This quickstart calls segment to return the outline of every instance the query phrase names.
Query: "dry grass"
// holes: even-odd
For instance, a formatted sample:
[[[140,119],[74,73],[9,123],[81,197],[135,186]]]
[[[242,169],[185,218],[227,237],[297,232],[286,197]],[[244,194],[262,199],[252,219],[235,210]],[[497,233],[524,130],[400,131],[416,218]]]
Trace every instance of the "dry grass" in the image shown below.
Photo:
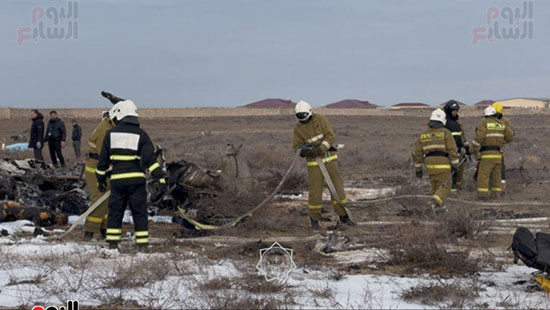
[[[248,292],[255,294],[259,294],[263,295],[268,294],[274,294],[282,292],[288,288],[284,285],[282,285],[272,282],[268,282],[262,277],[255,275],[249,275],[238,280],[240,284],[241,289]]]
[[[291,148],[292,129],[295,123],[294,117],[280,117],[191,119],[143,122],[142,127],[149,132],[154,142],[163,145],[169,161],[184,159],[213,170],[218,169],[227,143],[244,144],[241,155],[247,159],[253,175],[262,182],[257,196],[237,196],[233,193],[226,193],[218,199],[206,200],[201,208],[204,216],[220,214],[230,217],[240,215],[256,205],[276,184],[291,162],[293,152]],[[370,180],[361,186],[403,185],[400,193],[430,193],[427,180],[416,181],[411,166],[410,154],[418,134],[426,128],[426,119],[417,117],[356,117],[330,116],[336,135],[336,142],[347,145],[339,153],[339,163],[345,180]],[[469,258],[467,251],[448,253],[441,244],[466,242],[478,246],[485,246],[493,242],[495,237],[477,235],[481,227],[473,220],[478,219],[472,208],[455,208],[451,205],[449,214],[440,218],[440,225],[435,228],[412,226],[381,232],[397,239],[389,248],[389,269],[405,273],[424,273],[461,274],[474,272],[480,268]],[[183,283],[173,282],[173,287],[158,287],[154,277],[164,277],[161,269],[158,275],[139,272],[131,276],[129,270],[143,268],[139,260],[121,266],[113,265],[112,271],[99,274],[80,267],[91,263],[85,254],[79,260],[71,259],[68,267],[48,261],[35,270],[36,274],[45,273],[58,280],[48,284],[46,293],[63,299],[74,291],[95,291],[102,285],[110,287],[110,292],[102,302],[106,305],[138,306],[122,294],[129,287],[139,288],[150,300],[142,307],[163,308],[155,296],[163,292],[174,292]],[[536,200],[548,201],[550,194],[545,189],[550,158],[548,148],[543,146],[550,144],[550,127],[538,128],[546,122],[547,115],[511,117],[516,129],[516,140],[506,149],[506,159],[510,172],[506,199],[516,201]],[[295,211],[272,204],[246,220],[236,228],[218,233],[238,236],[257,237],[286,235],[305,236],[311,233],[307,217],[299,217]],[[234,307],[255,308],[267,307],[275,308],[290,304],[283,299],[247,300],[251,292],[268,293],[279,290],[285,292],[287,301],[292,299],[292,291],[286,287],[273,287],[251,280],[244,283],[236,282],[232,288],[207,292],[190,303],[197,307],[210,308]],[[292,244],[296,254],[296,263],[301,267],[320,269],[335,265],[332,260],[310,252],[301,244]],[[19,294],[23,305],[30,300],[39,300],[44,293],[22,289],[39,281],[40,277],[21,278],[13,274],[13,284],[22,287]],[[168,276],[189,277],[192,273],[186,265],[185,258],[177,255],[158,265],[171,269]],[[300,160],[297,168],[283,190],[305,189],[305,164]],[[4,136],[28,129],[29,123],[8,120],[0,124],[0,134]],[[475,184],[471,178],[473,171],[467,171],[464,181],[464,190],[458,198],[475,199]],[[479,118],[462,118],[469,141],[473,138],[473,132]],[[88,138],[98,121],[83,120],[84,140]],[[83,281],[68,284],[69,275],[78,273]],[[401,202],[410,206],[425,204],[421,199]],[[215,250],[216,258],[228,258],[224,250]],[[0,260],[0,267],[12,264],[19,264],[9,259]],[[69,161],[73,155],[71,148],[65,148],[64,152]],[[391,220],[386,213],[380,212],[380,220]],[[246,257],[248,253],[236,251],[236,256]],[[96,282],[88,281],[88,277],[100,278]],[[318,288],[318,295],[325,295],[322,288]],[[120,273],[116,280],[112,279],[114,272]],[[145,282],[145,288],[135,286]],[[539,207],[536,212],[546,215]],[[526,157],[539,158],[540,162]],[[513,206],[513,212],[520,212]],[[175,300],[184,296],[174,296]]]
[[[388,246],[389,256],[387,259],[387,264],[397,266],[404,266],[406,271],[414,273],[423,272],[428,272],[442,274],[470,274],[479,271],[479,267],[476,262],[471,260],[467,251],[448,252],[442,245],[444,238],[440,230],[431,226],[424,226],[407,225],[396,228],[392,235],[399,236],[395,241]]]
[[[211,291],[216,290],[227,290],[232,288],[233,287],[232,280],[228,278],[222,278],[217,278],[209,280],[199,285],[201,290],[207,290]]]
[[[243,194],[233,190],[226,190],[221,192],[219,196],[204,197],[194,203],[193,208],[198,209],[197,218],[202,219],[214,216],[219,216],[233,218],[244,214],[252,209],[268,195],[260,191],[255,191],[249,195]]]
[[[460,238],[473,239],[481,232],[487,229],[491,226],[489,221],[481,222],[482,216],[474,210],[470,210],[464,207],[454,207],[449,209],[449,211],[442,214],[438,217],[438,222],[437,229],[445,236],[447,240],[451,239]]]
[[[480,284],[475,278],[471,280],[463,280],[445,281],[447,282],[439,281],[434,283],[424,284],[420,284],[402,292],[401,296],[404,300],[409,301],[419,302],[426,305],[434,306],[438,306],[446,308],[464,308],[471,307],[471,302],[476,298],[480,296]]]

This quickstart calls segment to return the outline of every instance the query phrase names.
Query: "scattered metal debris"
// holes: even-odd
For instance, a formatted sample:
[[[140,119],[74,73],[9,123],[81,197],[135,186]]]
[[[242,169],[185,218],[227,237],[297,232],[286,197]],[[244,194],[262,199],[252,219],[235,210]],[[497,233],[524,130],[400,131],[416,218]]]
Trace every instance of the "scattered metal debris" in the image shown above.
[[[83,164],[78,165],[73,168],[59,169],[53,169],[43,162],[31,159],[0,159],[0,205],[2,209],[0,216],[0,221],[10,221],[24,219],[29,220],[40,226],[46,226],[65,223],[68,215],[78,215],[87,209],[88,194],[83,190],[85,182],[82,176]]]

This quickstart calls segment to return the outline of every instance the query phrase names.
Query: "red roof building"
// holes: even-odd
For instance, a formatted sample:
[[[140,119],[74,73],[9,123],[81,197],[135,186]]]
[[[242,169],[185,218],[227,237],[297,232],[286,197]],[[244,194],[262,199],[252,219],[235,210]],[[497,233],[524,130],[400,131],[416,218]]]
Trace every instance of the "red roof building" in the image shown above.
[[[378,108],[378,106],[367,101],[363,101],[354,99],[345,99],[347,100],[343,100],[326,105],[325,108],[361,108],[374,109]]]

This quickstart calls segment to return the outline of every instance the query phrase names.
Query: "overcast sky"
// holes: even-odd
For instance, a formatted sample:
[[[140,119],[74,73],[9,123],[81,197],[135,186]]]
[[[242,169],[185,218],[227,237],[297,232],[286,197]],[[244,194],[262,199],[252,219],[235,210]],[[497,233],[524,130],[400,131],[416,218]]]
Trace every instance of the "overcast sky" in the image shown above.
[[[17,28],[32,25],[31,14],[33,7],[67,7],[67,1],[39,1],[5,0],[0,2],[0,106],[27,107],[102,107],[108,103],[98,95],[102,89],[132,99],[141,107],[173,107],[238,106],[266,98],[303,99],[318,107],[346,98],[366,100],[385,107],[400,102],[421,102],[436,104],[454,98],[469,104],[482,100],[521,96],[550,97],[550,1],[534,0],[533,40],[482,40],[472,45],[472,28],[487,27],[487,8],[522,7],[522,1],[452,1],[283,0],[248,0],[144,1],[128,0],[78,1],[78,40],[26,40],[21,45],[17,45]]]

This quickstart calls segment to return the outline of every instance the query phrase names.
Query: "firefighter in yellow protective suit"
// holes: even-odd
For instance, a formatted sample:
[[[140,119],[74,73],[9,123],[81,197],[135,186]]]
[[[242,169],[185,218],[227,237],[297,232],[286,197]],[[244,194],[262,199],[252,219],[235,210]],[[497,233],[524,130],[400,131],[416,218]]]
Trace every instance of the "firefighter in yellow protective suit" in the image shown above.
[[[96,201],[103,195],[98,189],[98,183],[95,173],[102,145],[107,131],[114,127],[115,125],[108,112],[105,112],[102,116],[103,118],[101,122],[94,130],[88,141],[88,146],[86,156],[85,175],[88,191],[90,195],[92,204]],[[94,233],[104,239],[107,226],[107,222],[108,206],[109,200],[105,200],[102,204],[95,209],[86,219],[84,227],[84,239],[90,241],[93,237]],[[102,92],[103,96],[115,104],[124,100],[106,92]]]
[[[422,179],[422,163],[424,163],[429,176],[433,194],[433,199],[430,201],[429,206],[434,214],[447,210],[444,204],[446,198],[450,193],[452,182],[451,175],[457,173],[459,162],[456,143],[451,132],[445,127],[446,121],[446,115],[444,111],[439,108],[432,112],[428,126],[430,127],[420,135],[416,143],[415,150],[415,168],[417,177]]]
[[[515,135],[515,133],[512,125],[509,119],[504,116],[503,113],[503,106],[499,103],[501,102],[496,102],[492,104],[492,107],[495,108],[497,118],[502,121],[504,122],[504,124],[512,130],[513,135]],[[506,189],[505,188],[506,182],[506,168],[504,160],[504,145],[501,149],[502,156],[503,154],[502,161],[501,176],[502,190]]]
[[[502,147],[507,143],[511,142],[513,138],[513,133],[512,128],[506,125],[505,122],[497,118],[497,113],[494,107],[490,106],[484,110],[484,118],[478,124],[476,131],[476,136],[471,145],[474,149],[474,153],[479,160],[479,164],[477,180],[477,189],[479,198],[488,198],[491,191],[498,195],[502,190],[501,183],[502,155]]]
[[[338,167],[336,149],[333,145],[335,139],[335,135],[327,118],[318,114],[313,114],[311,106],[306,101],[299,101],[295,108],[295,115],[299,122],[295,125],[293,136],[293,147],[295,151],[301,148],[300,156],[306,158],[309,183],[309,196],[308,207],[311,223],[313,229],[319,229],[319,220],[321,219],[322,207],[322,195],[324,178],[320,168],[315,158],[321,158],[326,168],[342,204],[338,203],[335,197],[331,197],[335,212],[339,217],[340,223],[346,224],[351,226],[355,225],[349,217],[345,208],[346,198],[343,181]]]

